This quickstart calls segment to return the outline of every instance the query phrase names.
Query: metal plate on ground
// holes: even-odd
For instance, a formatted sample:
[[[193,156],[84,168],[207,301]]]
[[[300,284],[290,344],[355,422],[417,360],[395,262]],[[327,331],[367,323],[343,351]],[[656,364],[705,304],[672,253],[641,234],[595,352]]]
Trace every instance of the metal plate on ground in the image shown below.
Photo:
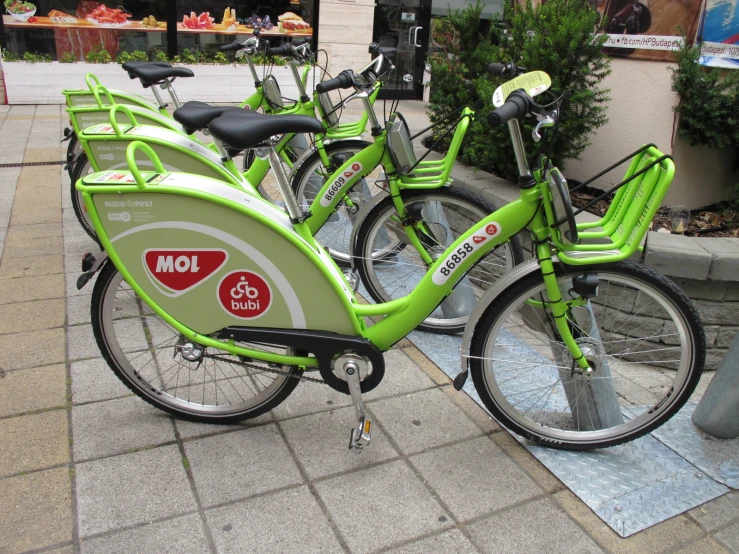
[[[739,480],[739,439],[732,441],[716,441],[703,438],[690,419],[695,404],[686,406],[669,422],[653,434],[620,446],[589,452],[572,452],[545,448],[518,437],[521,443],[605,522],[624,538],[711,500],[728,492],[726,485],[736,488]],[[460,336],[439,335],[414,331],[408,338],[451,378],[459,372]],[[470,378],[463,388],[475,401],[482,405]]]

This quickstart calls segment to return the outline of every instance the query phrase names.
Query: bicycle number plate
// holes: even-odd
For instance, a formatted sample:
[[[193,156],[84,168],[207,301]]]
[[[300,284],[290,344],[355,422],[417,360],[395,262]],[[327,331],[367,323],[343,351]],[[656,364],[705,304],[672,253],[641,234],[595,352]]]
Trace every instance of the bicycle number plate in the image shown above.
[[[532,71],[511,80],[498,87],[495,91],[492,98],[493,104],[496,108],[502,106],[512,91],[519,89],[523,89],[532,97],[540,94],[550,88],[551,84],[551,79],[549,75],[542,71]]]

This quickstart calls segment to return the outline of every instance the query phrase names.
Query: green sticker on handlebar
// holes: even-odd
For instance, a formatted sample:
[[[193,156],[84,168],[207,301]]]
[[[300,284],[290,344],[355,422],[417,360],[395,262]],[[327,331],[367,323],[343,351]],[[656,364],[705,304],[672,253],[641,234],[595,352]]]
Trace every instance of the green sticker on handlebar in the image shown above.
[[[532,71],[511,80],[498,87],[495,91],[492,98],[493,105],[497,108],[503,105],[507,98],[513,90],[523,89],[532,97],[533,97],[547,90],[551,85],[551,79],[548,74],[542,71]]]

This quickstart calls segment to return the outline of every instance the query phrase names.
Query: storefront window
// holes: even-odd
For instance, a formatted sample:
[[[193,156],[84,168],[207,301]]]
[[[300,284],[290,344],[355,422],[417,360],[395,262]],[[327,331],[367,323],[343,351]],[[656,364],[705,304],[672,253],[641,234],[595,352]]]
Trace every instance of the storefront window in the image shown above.
[[[218,46],[238,38],[246,38],[257,28],[276,45],[290,37],[313,36],[314,0],[275,0],[267,3],[262,0],[169,0],[165,2],[150,0],[123,0],[107,5],[94,0],[43,0],[32,2],[21,0],[6,0],[2,18],[5,47],[11,57],[23,59],[25,53],[62,61],[113,61],[125,54],[151,59],[161,59],[168,52],[178,52],[183,62],[205,61],[218,51]],[[173,10],[177,16],[177,33],[167,34],[167,10]],[[167,44],[171,37],[174,44]]]

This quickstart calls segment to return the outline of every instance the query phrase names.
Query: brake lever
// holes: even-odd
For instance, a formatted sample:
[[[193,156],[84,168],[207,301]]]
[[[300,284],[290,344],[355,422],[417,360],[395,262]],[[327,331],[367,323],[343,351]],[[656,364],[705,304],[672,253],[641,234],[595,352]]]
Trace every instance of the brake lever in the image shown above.
[[[556,109],[551,112],[547,113],[535,113],[538,122],[534,129],[532,133],[532,137],[535,142],[540,142],[542,138],[540,133],[540,129],[555,126],[557,116],[558,114]]]

